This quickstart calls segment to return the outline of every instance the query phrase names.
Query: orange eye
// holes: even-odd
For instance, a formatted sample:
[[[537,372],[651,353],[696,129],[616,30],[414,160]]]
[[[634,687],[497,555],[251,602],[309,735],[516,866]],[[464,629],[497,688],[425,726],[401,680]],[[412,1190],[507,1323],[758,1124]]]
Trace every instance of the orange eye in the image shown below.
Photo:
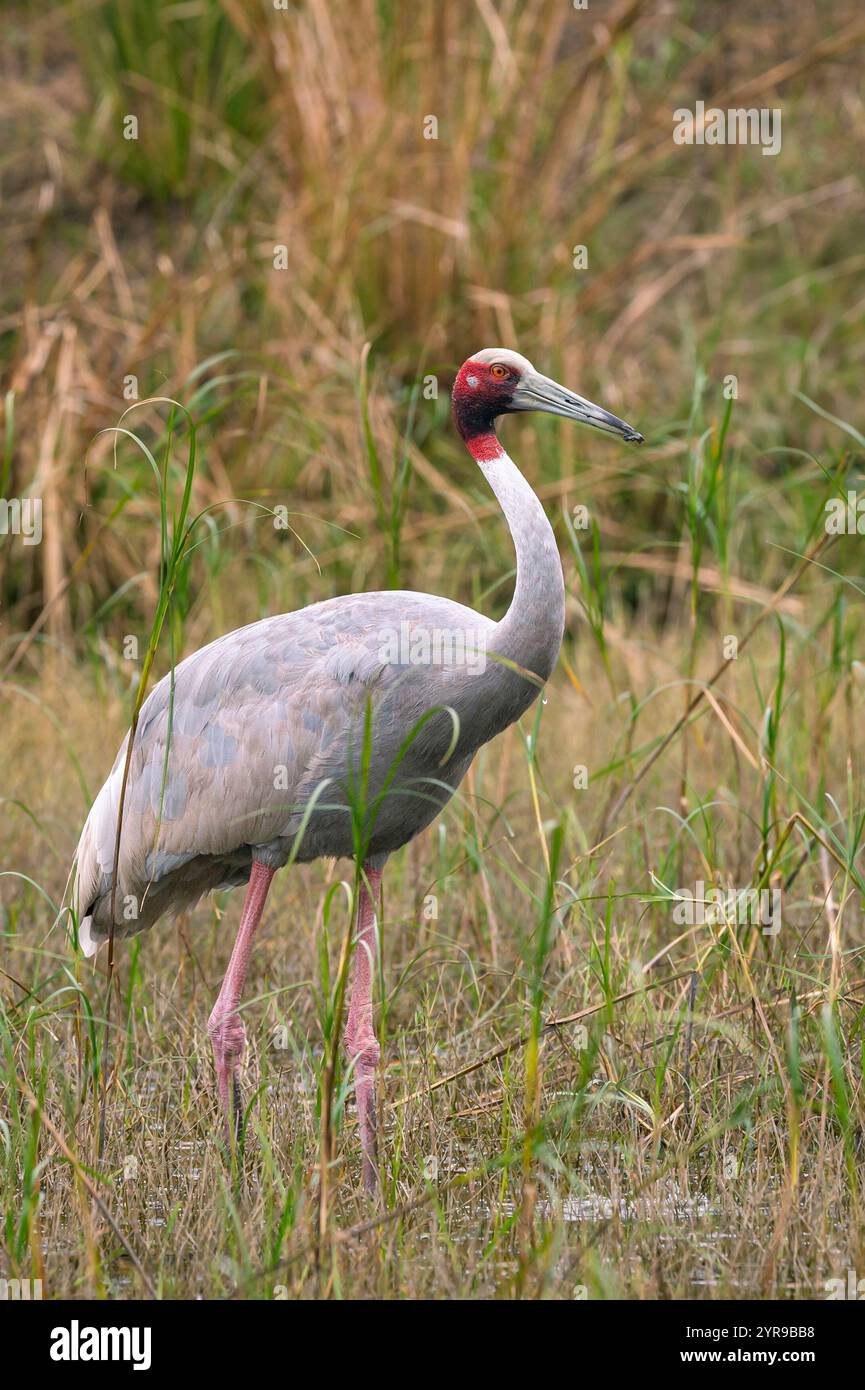
[[[494,364],[491,368],[491,375],[498,379],[505,379],[509,374],[508,368],[500,364]]]

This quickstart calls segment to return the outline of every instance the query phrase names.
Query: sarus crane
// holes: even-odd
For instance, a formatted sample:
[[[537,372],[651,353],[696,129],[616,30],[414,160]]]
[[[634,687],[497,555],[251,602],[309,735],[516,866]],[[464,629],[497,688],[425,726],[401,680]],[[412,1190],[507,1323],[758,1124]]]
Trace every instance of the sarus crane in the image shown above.
[[[536,698],[555,666],[563,634],[565,607],[563,571],[552,528],[536,495],[499,441],[495,422],[504,415],[535,410],[565,417],[636,443],[643,437],[626,422],[537,372],[524,355],[497,347],[477,352],[458,370],[452,396],[455,425],[501,506],[516,552],[516,583],[508,612],[498,623],[448,598],[408,591],[369,592],[337,597],[231,631],[186,658],[156,685],[140,709],[123,803],[116,884],[114,862],[127,739],[88,815],[77,849],[72,903],[79,947],[90,956],[108,939],[128,937],[197,902],[208,891],[248,884],[235,944],[208,1024],[229,1143],[242,1118],[238,1075],[246,1032],[238,1010],[254,939],[274,873],[286,864],[324,857],[353,857],[358,871],[352,984],[344,1041],[353,1072],[365,1187],[374,1194],[378,1186],[375,1089],[380,1050],[374,1027],[373,986],[382,872],[387,858],[429,825],[459,786],[477,750],[518,719]]]

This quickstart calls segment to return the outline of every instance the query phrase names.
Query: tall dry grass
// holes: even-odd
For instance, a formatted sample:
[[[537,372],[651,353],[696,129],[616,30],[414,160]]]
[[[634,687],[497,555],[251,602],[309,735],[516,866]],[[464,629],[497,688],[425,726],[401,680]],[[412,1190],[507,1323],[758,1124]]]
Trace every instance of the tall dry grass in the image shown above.
[[[471,475],[445,425],[449,373],[474,345],[492,340],[523,347],[550,371],[617,409],[659,422],[653,438],[662,475],[677,466],[695,395],[715,421],[723,377],[737,374],[749,421],[734,420],[732,440],[758,453],[778,443],[814,448],[821,427],[791,395],[799,387],[847,420],[858,406],[856,227],[863,193],[850,156],[863,132],[857,77],[863,27],[855,6],[834,10],[831,27],[807,5],[768,21],[760,6],[737,6],[736,14],[624,3],[578,12],[545,2],[499,9],[442,3],[425,10],[310,4],[284,11],[234,2],[163,10],[126,1],[66,8],[12,30],[4,104],[13,139],[6,169],[9,278],[3,325],[7,367],[8,491],[40,493],[55,519],[49,544],[7,558],[1,582],[4,604],[22,630],[53,600],[45,627],[56,639],[81,630],[88,615],[154,562],[134,523],[153,503],[134,497],[69,592],[73,564],[101,526],[112,440],[93,440],[137,396],[178,395],[216,410],[197,484],[199,505],[237,494],[315,505],[339,498],[339,520],[371,530],[376,507],[356,421],[361,346],[372,341],[373,423],[386,463],[406,452],[415,473],[412,520],[460,529]],[[749,148],[691,151],[672,144],[672,109],[696,98],[783,106],[785,148],[776,160]],[[640,472],[593,485],[593,501],[609,490],[610,525],[674,537],[678,519]],[[534,478],[553,489],[576,471],[562,462],[563,434],[546,428]],[[439,378],[438,402],[422,401],[407,441],[408,395],[427,372]],[[603,445],[582,439],[568,449],[607,468]],[[334,588],[359,579],[351,559],[333,571]],[[415,581],[417,545],[404,547],[404,579]],[[138,117],[138,140],[123,139],[124,115]],[[573,269],[576,245],[588,250],[588,270]],[[286,247],[288,269],[274,270],[274,247]],[[767,458],[759,467],[770,482],[783,464]],[[437,118],[438,140],[424,139],[426,116]]]

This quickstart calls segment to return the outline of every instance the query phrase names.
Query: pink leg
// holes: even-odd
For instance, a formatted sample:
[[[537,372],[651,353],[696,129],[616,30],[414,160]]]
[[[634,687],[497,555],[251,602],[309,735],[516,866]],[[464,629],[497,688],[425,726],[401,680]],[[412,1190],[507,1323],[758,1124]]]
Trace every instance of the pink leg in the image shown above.
[[[245,1027],[237,1012],[243,988],[254,936],[260,921],[267,895],[275,870],[254,860],[235,943],[221,988],[208,1022],[208,1028],[215,1056],[219,1092],[225,1114],[226,1136],[230,1148],[232,1136],[240,1138],[243,1116],[238,1075],[238,1070],[245,1043]]]
[[[382,871],[367,864],[359,886],[354,974],[349,1011],[345,1031],[345,1045],[353,1065],[359,1129],[363,1159],[363,1181],[367,1192],[374,1196],[378,1185],[376,1139],[376,1104],[375,1085],[380,1049],[373,1027],[373,983],[376,958],[376,901],[379,897]]]

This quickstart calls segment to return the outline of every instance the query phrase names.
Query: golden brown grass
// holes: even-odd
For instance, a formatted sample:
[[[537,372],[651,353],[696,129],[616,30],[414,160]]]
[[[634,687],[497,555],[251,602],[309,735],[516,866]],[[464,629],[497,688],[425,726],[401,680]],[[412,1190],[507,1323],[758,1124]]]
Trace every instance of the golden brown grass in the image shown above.
[[[233,1189],[222,1153],[205,1020],[231,945],[237,895],[123,948],[117,977],[105,1153],[98,1161],[98,1105],[87,1080],[86,1001],[98,1017],[104,1006],[104,973],[72,963],[36,894],[19,885],[3,965],[12,1067],[22,1087],[12,1106],[13,1134],[33,1123],[25,1101],[39,1088],[41,1106],[90,1175],[162,1295],[312,1296],[326,1286],[349,1296],[501,1296],[519,1285],[527,1293],[687,1297],[705,1293],[822,1296],[823,1282],[861,1264],[861,1204],[845,1154],[859,1164],[862,912],[833,859],[819,853],[785,859],[784,922],[778,937],[677,926],[651,883],[654,872],[673,889],[700,879],[748,883],[758,809],[770,771],[759,767],[752,722],[759,714],[743,671],[721,698],[745,749],[710,709],[693,728],[689,804],[712,830],[691,843],[675,813],[679,749],[602,849],[590,848],[599,797],[570,787],[573,763],[602,766],[615,757],[620,732],[602,680],[582,656],[579,693],[560,670],[542,717],[540,805],[545,824],[563,817],[567,835],[557,878],[558,932],[545,972],[546,1019],[592,1011],[543,1038],[539,1129],[533,1140],[534,1218],[521,1234],[524,1051],[504,1046],[524,1034],[529,974],[524,951],[545,870],[517,731],[480,757],[462,805],[392,864],[387,881],[384,933],[387,1016],[383,1095],[389,1214],[376,1227],[359,1192],[356,1142],[350,1122],[340,1126],[332,1242],[322,1273],[315,1264],[317,1130],[316,1079],[321,1064],[320,957],[325,914],[332,971],[347,911],[347,895],[325,896],[347,866],[313,866],[278,879],[247,987],[249,1142]],[[16,868],[59,894],[65,877],[65,845],[86,807],[63,743],[96,768],[123,730],[124,709],[70,669],[46,696],[49,710],[63,716],[64,740],[31,707],[20,705],[10,743],[39,824],[7,806],[7,851]],[[143,1291],[128,1258],[48,1132],[37,1144],[44,1167],[21,1268],[41,1259],[49,1295]],[[823,713],[803,655],[788,677],[804,703],[801,725],[819,731],[800,794],[817,795],[817,766],[834,787],[843,786],[846,739],[843,689]],[[846,1046],[843,1072],[852,1107],[851,1130],[840,1124],[820,1028],[820,1008],[834,997]],[[675,645],[652,652],[634,630],[613,660],[624,678],[626,653],[638,646],[640,685],[661,688],[675,665]],[[795,1123],[788,1045],[791,995],[800,1001],[802,1095]],[[646,718],[641,740],[667,728],[679,706],[672,692]],[[778,761],[785,767],[804,752],[798,719]],[[757,658],[760,678],[771,682],[777,653],[770,641]],[[687,1005],[693,969],[702,971],[691,1024]],[[499,1055],[452,1081],[445,1078],[496,1051]]]

